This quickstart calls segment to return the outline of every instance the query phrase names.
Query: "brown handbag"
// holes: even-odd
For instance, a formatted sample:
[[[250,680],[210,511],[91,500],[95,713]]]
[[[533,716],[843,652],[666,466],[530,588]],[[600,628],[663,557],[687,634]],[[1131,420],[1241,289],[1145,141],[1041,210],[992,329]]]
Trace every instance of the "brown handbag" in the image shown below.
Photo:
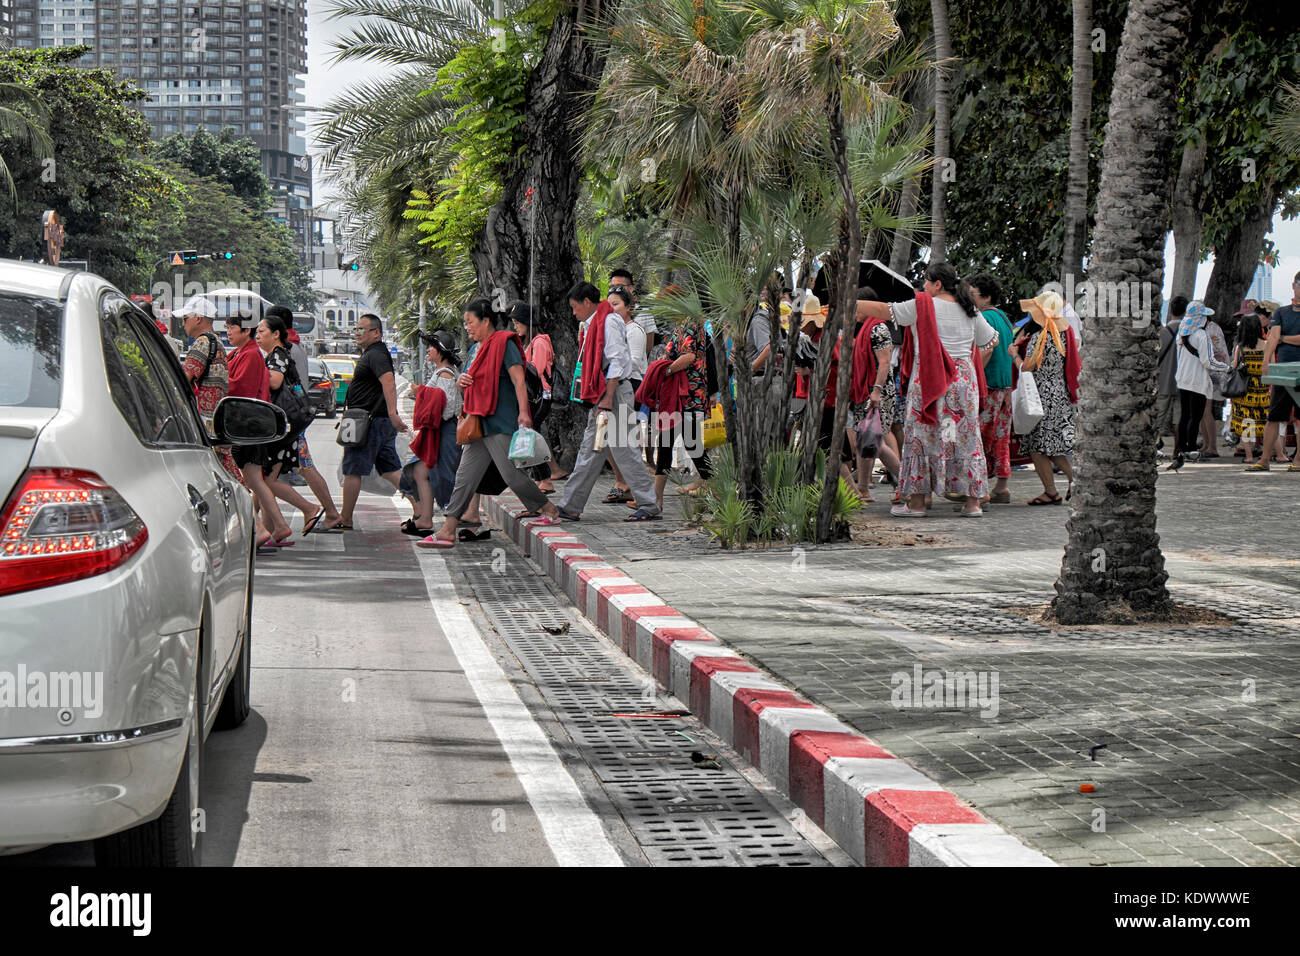
[[[478,415],[462,415],[459,421],[456,433],[456,437],[458,445],[469,445],[483,438],[482,418]]]

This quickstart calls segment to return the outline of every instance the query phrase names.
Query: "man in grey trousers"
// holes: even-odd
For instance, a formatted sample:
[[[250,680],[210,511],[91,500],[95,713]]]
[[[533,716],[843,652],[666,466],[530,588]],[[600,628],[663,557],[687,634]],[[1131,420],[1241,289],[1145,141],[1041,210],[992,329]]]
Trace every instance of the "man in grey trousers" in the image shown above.
[[[599,419],[603,413],[607,416],[606,447],[628,484],[638,508],[626,521],[656,520],[661,517],[652,481],[639,455],[638,430],[632,387],[626,379],[631,369],[631,359],[623,322],[617,314],[611,312],[604,317],[603,368],[606,380],[604,394],[589,413],[588,421],[574,467],[558,506],[560,518],[578,521],[604,464],[606,450],[596,451],[594,445]],[[589,282],[579,282],[571,289],[568,296],[570,306],[577,321],[589,323],[586,334],[596,334],[590,326],[600,302],[599,291]]]

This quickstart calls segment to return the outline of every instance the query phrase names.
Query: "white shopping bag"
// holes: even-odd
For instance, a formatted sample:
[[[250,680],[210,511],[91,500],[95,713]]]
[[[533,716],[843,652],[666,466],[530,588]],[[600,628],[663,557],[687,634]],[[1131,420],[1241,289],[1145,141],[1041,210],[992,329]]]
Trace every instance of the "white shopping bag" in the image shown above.
[[[1012,397],[1013,427],[1017,435],[1025,435],[1029,434],[1043,418],[1045,413],[1033,374],[1028,372],[1021,372]]]

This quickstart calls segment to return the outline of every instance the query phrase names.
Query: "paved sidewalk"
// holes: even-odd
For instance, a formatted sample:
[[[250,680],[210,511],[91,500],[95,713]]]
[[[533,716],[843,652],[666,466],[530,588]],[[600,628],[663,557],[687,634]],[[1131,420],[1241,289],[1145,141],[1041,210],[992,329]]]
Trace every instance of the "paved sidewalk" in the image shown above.
[[[1158,524],[1175,601],[1225,614],[1237,624],[1049,630],[1024,614],[1050,600],[1061,558],[1069,507],[993,506],[982,520],[959,519],[941,499],[928,517],[907,522],[887,516],[888,488],[866,509],[865,532],[918,541],[910,546],[845,545],[725,552],[682,523],[680,501],[669,500],[664,522],[625,525],[625,507],[599,504],[609,481],[600,481],[581,523],[563,525],[608,561],[781,681],[902,758],[1052,860],[1068,865],[1300,865],[1300,704],[1293,690],[1300,676],[1300,561],[1294,544],[1300,503],[1300,474],[1245,475],[1232,460],[1160,474]],[[919,691],[904,696],[903,677],[929,683],[933,673],[972,672],[998,684],[992,706],[932,707]],[[1042,490],[1029,472],[1012,478],[1012,501],[1022,502]]]

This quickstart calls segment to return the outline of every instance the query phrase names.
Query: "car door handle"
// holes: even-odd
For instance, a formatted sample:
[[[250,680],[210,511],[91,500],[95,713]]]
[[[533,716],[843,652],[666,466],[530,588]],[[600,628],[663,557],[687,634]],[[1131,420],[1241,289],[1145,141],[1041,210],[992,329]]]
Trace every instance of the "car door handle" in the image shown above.
[[[228,516],[230,512],[232,495],[231,487],[214,472],[213,475],[216,481],[219,493],[221,497],[224,510]]]
[[[189,495],[191,505],[197,516],[205,532],[208,528],[209,505],[191,484],[187,488]]]

